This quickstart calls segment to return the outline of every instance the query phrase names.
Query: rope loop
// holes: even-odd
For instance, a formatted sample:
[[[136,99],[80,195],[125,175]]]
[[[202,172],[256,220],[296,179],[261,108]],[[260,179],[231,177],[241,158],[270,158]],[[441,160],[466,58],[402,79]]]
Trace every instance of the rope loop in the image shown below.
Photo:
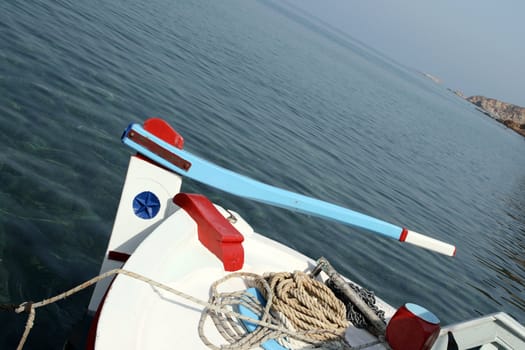
[[[291,323],[295,329],[302,331],[311,331],[321,329],[331,330],[333,332],[327,333],[316,333],[309,335],[312,339],[322,341],[336,338],[344,333],[349,324],[346,319],[344,303],[337,299],[331,290],[321,282],[310,277],[306,273],[299,271],[292,272],[285,272],[266,274],[265,278],[273,292],[272,301],[274,310],[283,314]],[[265,296],[268,300],[270,296]]]
[[[33,306],[34,303],[31,301],[21,303],[18,307],[17,306],[14,310],[14,312],[18,314],[23,313],[32,313],[30,312],[34,309]]]
[[[35,320],[36,309],[56,302],[87,288],[105,278],[119,274],[144,282],[155,288],[171,293],[204,308],[198,327],[199,334],[205,345],[212,349],[223,350],[245,350],[259,346],[268,340],[274,339],[288,348],[315,349],[321,347],[325,349],[362,349],[375,345],[380,341],[373,342],[356,347],[351,347],[344,338],[345,331],[349,324],[346,318],[345,306],[324,283],[300,271],[292,272],[268,273],[262,276],[254,273],[238,272],[227,275],[212,284],[209,301],[204,301],[137,273],[122,269],[114,269],[101,274],[69,290],[47,299],[37,302],[25,302],[19,305],[7,304],[0,305],[0,310],[13,311],[17,313],[28,313],[25,330],[16,350],[22,350]],[[223,292],[219,292],[220,285],[231,278],[242,278],[246,287],[256,287],[266,299],[266,303],[261,302],[245,290]],[[211,343],[204,333],[206,319],[211,319],[219,332],[228,343],[218,346]],[[260,317],[258,320],[239,314],[239,305],[244,306]],[[253,332],[249,333],[240,322],[243,320],[258,326]]]
[[[262,276],[251,273],[238,272],[230,274],[212,284],[210,294],[209,305],[214,307],[207,307],[202,314],[199,324],[199,335],[204,344],[215,350],[242,350],[256,348],[269,339],[274,339],[286,348],[305,348],[312,349],[321,346],[326,349],[344,349],[349,347],[344,338],[345,331],[349,324],[345,317],[345,307],[323,283],[310,277],[304,272],[297,271],[292,273],[288,272],[270,273]],[[218,292],[220,286],[228,280],[234,278],[241,278],[246,287],[256,287],[267,302],[263,304],[255,297],[244,290],[229,292]],[[204,332],[205,324],[208,319],[212,320],[218,332],[228,343],[217,345],[212,343]],[[246,318],[238,312],[241,306],[250,310],[255,314],[260,316],[260,320],[249,320],[249,322],[259,326],[252,332],[247,332],[240,321]]]

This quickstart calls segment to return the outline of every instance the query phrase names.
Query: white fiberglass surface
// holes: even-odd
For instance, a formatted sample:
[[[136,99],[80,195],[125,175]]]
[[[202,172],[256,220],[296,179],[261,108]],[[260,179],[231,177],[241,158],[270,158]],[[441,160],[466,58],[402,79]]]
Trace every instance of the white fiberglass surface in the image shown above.
[[[114,282],[104,304],[99,321],[96,342],[96,349],[122,348],[133,349],[161,349],[188,348],[195,349],[206,348],[197,335],[197,326],[203,307],[199,305],[126,276],[119,276]],[[207,302],[211,283],[225,275],[221,262],[198,241],[196,224],[185,212],[179,210],[158,227],[137,249],[125,265],[125,269],[141,274],[202,300]],[[271,271],[305,270],[309,267],[307,258],[281,245],[254,234],[247,229],[242,232],[244,236],[245,262],[243,270],[259,273]],[[209,327],[209,338],[221,341],[220,336],[213,333],[213,327]],[[238,280],[237,285],[227,286],[236,289],[245,288]]]
[[[95,346],[97,350],[112,349],[208,349],[198,337],[198,325],[203,306],[126,276],[118,276],[114,282],[107,296],[99,321]],[[207,301],[211,284],[227,274],[223,269],[222,263],[198,241],[196,224],[184,211],[179,210],[167,219],[140,245],[123,268],[135,272],[167,285],[203,301]],[[314,262],[303,255],[276,242],[254,233],[242,219],[236,225],[244,236],[245,263],[242,270],[257,273],[302,270],[312,269]],[[205,328],[206,335],[213,342],[220,345],[224,341],[210,321]],[[241,280],[233,280],[223,287],[233,291],[246,288]]]

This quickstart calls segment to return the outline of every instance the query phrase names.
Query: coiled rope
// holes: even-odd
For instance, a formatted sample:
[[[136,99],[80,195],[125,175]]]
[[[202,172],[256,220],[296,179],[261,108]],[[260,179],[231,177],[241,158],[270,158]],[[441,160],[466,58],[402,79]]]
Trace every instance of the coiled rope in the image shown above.
[[[346,310],[344,304],[321,282],[311,278],[304,272],[297,271],[293,272],[269,273],[262,276],[251,273],[239,272],[230,274],[214,283],[211,288],[210,304],[224,310],[226,305],[231,313],[217,312],[210,308],[205,309],[199,323],[199,334],[204,343],[212,349],[236,349],[240,350],[251,349],[260,345],[269,339],[275,339],[285,347],[290,348],[317,348],[321,346],[326,349],[347,349],[352,348],[344,341],[344,333],[349,324],[345,317]],[[232,278],[242,278],[246,285],[256,287],[262,294],[266,300],[266,305],[261,304],[254,296],[245,291],[227,292],[219,293],[218,289],[221,284]],[[236,311],[241,305],[249,309],[256,314],[261,316],[260,324],[270,324],[275,327],[259,327],[253,332],[248,334],[238,321]],[[229,343],[218,346],[212,343],[204,333],[204,325],[207,318],[211,318],[220,334]]]
[[[280,339],[289,346],[294,340],[311,345],[312,349],[321,346],[326,349],[363,349],[377,344],[379,340],[356,347],[351,347],[344,341],[344,331],[348,324],[345,318],[345,307],[323,283],[309,277],[302,272],[270,274],[264,276],[243,272],[233,273],[215,282],[211,287],[211,296],[208,302],[199,299],[166,285],[134,272],[122,269],[113,269],[97,276],[69,290],[39,302],[25,302],[19,305],[8,304],[0,305],[0,310],[9,310],[19,313],[29,313],[23,334],[16,349],[22,350],[25,343],[34,324],[37,309],[59,301],[81,291],[110,276],[121,274],[146,283],[204,307],[204,311],[199,322],[199,334],[203,342],[212,349],[236,349],[241,350],[254,348],[270,339]],[[217,287],[227,279],[240,277],[250,279],[247,283],[259,287],[267,301],[265,307],[254,297],[243,291],[219,293]],[[204,333],[204,324],[208,316],[212,319],[220,333],[229,343],[218,346],[211,343]],[[241,303],[257,314],[262,318],[258,320],[240,314],[237,308]],[[240,319],[259,326],[253,333],[247,333],[239,324]],[[313,320],[311,307],[315,308],[321,321]],[[272,308],[279,311],[270,312]]]
[[[273,293],[272,296],[266,295],[266,299],[273,298],[273,308],[288,318],[294,327],[301,330],[310,331],[317,329],[331,330],[332,332],[313,333],[310,338],[321,341],[333,339],[337,335],[343,335],[349,324],[345,317],[345,306],[323,283],[310,277],[304,272],[297,271],[293,273],[288,272],[274,273],[265,275],[265,279],[270,285],[270,289]]]

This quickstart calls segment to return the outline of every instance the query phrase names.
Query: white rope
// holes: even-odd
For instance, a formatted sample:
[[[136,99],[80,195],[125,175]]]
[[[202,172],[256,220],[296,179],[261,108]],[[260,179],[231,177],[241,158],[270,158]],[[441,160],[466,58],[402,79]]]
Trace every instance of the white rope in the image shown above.
[[[209,303],[223,310],[220,314],[209,307],[203,311],[199,325],[199,335],[204,343],[210,348],[216,350],[244,350],[256,348],[269,339],[274,339],[289,348],[294,348],[307,346],[312,349],[322,347],[326,349],[350,349],[349,345],[344,341],[344,332],[346,328],[339,325],[349,326],[344,316],[344,306],[324,284],[308,277],[305,273],[298,271],[294,273],[280,273],[261,276],[253,273],[241,272],[232,273],[220,279],[212,284]],[[253,296],[244,290],[218,293],[219,285],[233,278],[240,278],[249,286],[256,286],[262,293],[266,302],[265,307]],[[262,325],[249,334],[239,323],[240,314],[236,312],[241,305],[261,316],[261,321],[251,323]],[[204,324],[208,317],[212,320],[220,334],[229,343],[217,345],[208,340],[204,332]],[[340,312],[334,312],[334,317],[328,318],[324,317],[326,313],[331,313],[335,309],[325,307],[336,303]],[[292,289],[299,293],[293,295],[289,293]],[[302,285],[296,285],[297,280],[302,280]],[[318,317],[306,316],[307,312]],[[320,309],[326,309],[324,315]],[[265,326],[267,323],[273,327]],[[224,310],[231,311],[227,314]],[[320,290],[325,292],[324,296]]]
[[[255,344],[250,342],[258,337],[256,344],[260,344],[269,339],[274,338],[277,334],[281,337],[286,336],[309,343],[314,347],[320,344],[313,344],[311,337],[310,339],[308,334],[331,333],[341,337],[340,332],[324,329],[319,329],[304,331],[298,331],[284,327],[282,323],[276,324],[270,318],[269,308],[271,307],[271,301],[269,301],[264,310],[258,310],[264,312],[261,320],[253,319],[240,314],[234,311],[226,305],[218,304],[210,300],[210,302],[204,301],[166,285],[134,272],[122,269],[113,269],[97,276],[71,289],[50,298],[35,303],[25,302],[13,308],[16,313],[21,313],[26,312],[29,314],[23,334],[16,349],[22,350],[25,343],[34,324],[37,308],[43,307],[61,300],[81,291],[110,276],[119,274],[127,276],[134,279],[142,281],[154,287],[164,290],[205,308],[205,313],[211,312],[230,319],[243,320],[258,325],[261,333],[253,336],[248,340],[241,340],[240,345],[244,344],[253,347]],[[233,273],[214,283],[216,285],[226,279],[243,275],[255,278],[261,278],[257,275],[248,273]],[[345,348],[358,350],[375,345],[380,342],[374,342],[357,347],[350,347],[347,343]],[[203,339],[206,345],[213,349],[224,349],[223,345],[220,348]],[[265,281],[267,287],[264,287],[266,292],[271,294],[268,284],[269,283]],[[248,348],[238,347],[234,349],[250,349]],[[240,337],[240,335],[234,336],[232,337]],[[234,298],[237,296],[232,294]]]

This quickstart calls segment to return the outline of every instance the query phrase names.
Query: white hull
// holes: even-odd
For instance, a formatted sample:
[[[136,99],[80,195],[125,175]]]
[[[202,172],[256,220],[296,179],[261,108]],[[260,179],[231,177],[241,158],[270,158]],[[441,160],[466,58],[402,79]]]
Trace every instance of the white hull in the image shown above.
[[[172,203],[172,199],[180,190],[182,180],[180,176],[139,157],[132,156],[113,230],[102,266],[101,273],[118,268],[137,273],[205,302],[208,301],[211,284],[230,273],[224,269],[226,265],[199,240],[199,228],[195,219],[185,210]],[[96,313],[88,348],[100,350],[127,349],[209,349],[199,337],[198,326],[204,306],[125,275],[118,275],[110,286],[110,281],[99,282],[89,305],[90,313]],[[242,244],[244,263],[239,271],[260,274],[271,272],[311,271],[316,262],[294,250],[254,232],[248,223],[237,214],[215,206],[224,218],[236,217],[232,224],[244,237]],[[497,314],[443,328],[432,349],[437,350],[454,349],[449,347],[448,331],[452,331],[459,350],[484,345],[483,349],[525,349],[525,328],[505,314]],[[137,216],[131,204],[140,192],[151,192],[159,199],[160,207],[153,217],[144,219]],[[350,326],[346,332],[346,340],[353,347],[378,340],[366,331]],[[212,343],[219,345],[225,342],[211,321],[203,328]],[[378,299],[378,306],[384,311],[387,323],[397,309]],[[241,279],[229,281],[226,287],[232,290],[243,290],[248,287]],[[386,345],[379,343],[367,349],[386,349]],[[412,238],[420,237],[414,233]]]
[[[189,349],[207,349],[200,339],[196,329],[204,307],[167,292],[156,289],[145,283],[126,276],[118,276],[114,282],[107,296],[100,316],[95,349],[171,349],[175,347]],[[211,284],[227,274],[220,261],[201,244],[197,238],[197,226],[190,216],[180,209],[171,216],[148,237],[137,249],[124,266],[126,270],[132,271],[149,277],[201,300],[208,301]],[[235,225],[245,237],[243,245],[246,256],[242,272],[253,272],[259,274],[272,271],[276,272],[297,270],[304,271],[311,270],[316,262],[287,247],[253,232],[250,226],[239,218]],[[205,329],[214,343],[219,344],[225,342],[211,324]],[[358,340],[354,334],[348,338],[355,343],[366,343],[375,339],[360,330],[361,336]],[[230,285],[233,291],[248,288],[239,280],[234,280]],[[395,310],[383,303],[391,316]],[[229,213],[221,210],[227,218]]]

